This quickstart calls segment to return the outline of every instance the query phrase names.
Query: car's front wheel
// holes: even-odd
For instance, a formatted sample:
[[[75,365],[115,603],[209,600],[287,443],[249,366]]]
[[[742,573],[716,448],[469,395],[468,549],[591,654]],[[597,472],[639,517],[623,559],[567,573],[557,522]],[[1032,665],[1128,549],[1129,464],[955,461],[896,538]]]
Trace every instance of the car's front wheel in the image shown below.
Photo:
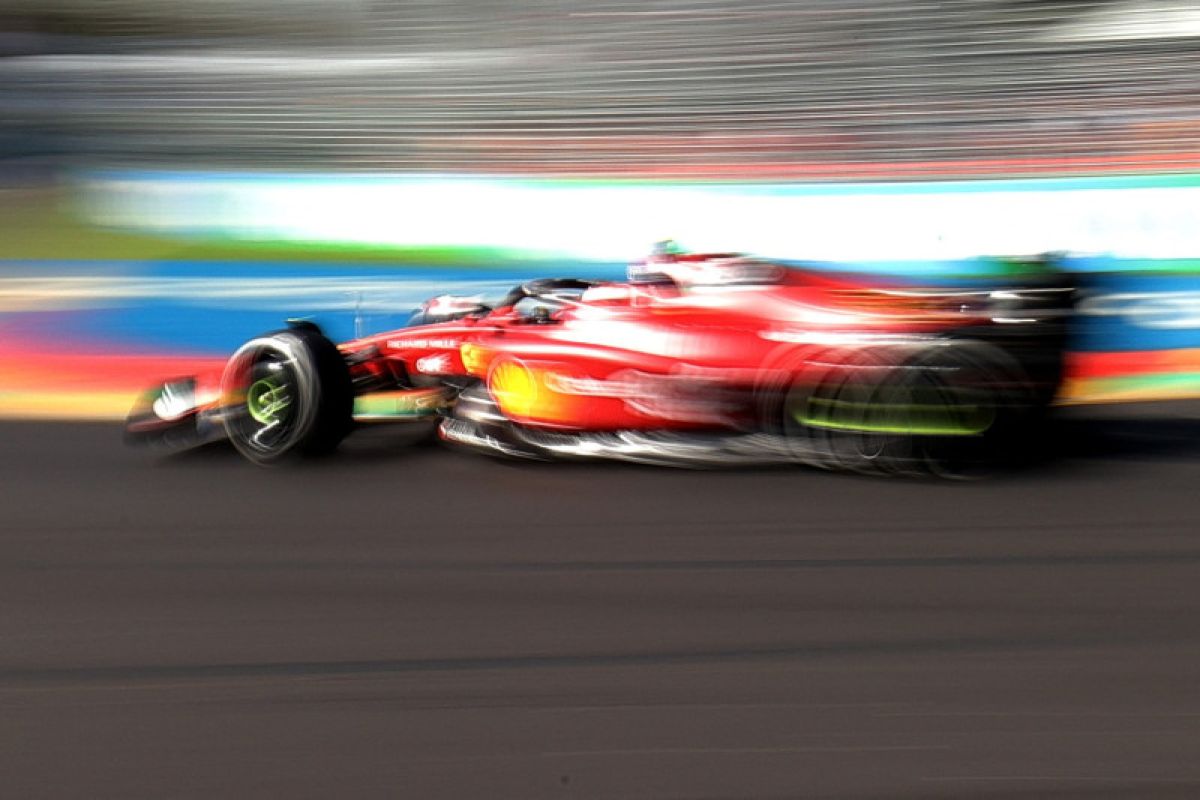
[[[244,344],[228,362],[222,381],[224,429],[235,448],[248,459],[258,464],[269,464],[294,455],[320,455],[333,451],[349,431],[352,423],[353,393],[346,365],[335,345],[314,328],[298,327],[262,336]]]

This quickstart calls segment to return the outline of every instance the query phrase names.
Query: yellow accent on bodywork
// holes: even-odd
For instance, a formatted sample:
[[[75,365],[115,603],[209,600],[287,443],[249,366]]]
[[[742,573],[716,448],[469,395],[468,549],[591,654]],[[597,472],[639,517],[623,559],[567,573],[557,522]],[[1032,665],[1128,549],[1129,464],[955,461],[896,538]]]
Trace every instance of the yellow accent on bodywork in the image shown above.
[[[481,377],[485,376],[495,353],[485,347],[471,343],[463,343],[460,348],[460,358],[467,373],[474,376]]]

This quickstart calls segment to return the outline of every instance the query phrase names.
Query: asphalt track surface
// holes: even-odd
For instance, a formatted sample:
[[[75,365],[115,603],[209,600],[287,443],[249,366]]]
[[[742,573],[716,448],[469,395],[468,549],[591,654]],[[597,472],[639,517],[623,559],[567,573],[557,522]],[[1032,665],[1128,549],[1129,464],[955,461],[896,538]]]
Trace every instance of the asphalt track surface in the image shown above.
[[[1200,796],[1200,417],[1195,405],[1158,410],[1075,414],[1053,444],[1058,458],[1012,475],[971,483],[869,479],[797,469],[695,472],[613,465],[514,465],[432,447],[402,447],[397,433],[377,430],[350,442],[334,460],[284,469],[256,469],[219,446],[172,459],[126,449],[113,425],[8,423],[0,426],[0,791],[3,797],[793,798],[1192,798]]]

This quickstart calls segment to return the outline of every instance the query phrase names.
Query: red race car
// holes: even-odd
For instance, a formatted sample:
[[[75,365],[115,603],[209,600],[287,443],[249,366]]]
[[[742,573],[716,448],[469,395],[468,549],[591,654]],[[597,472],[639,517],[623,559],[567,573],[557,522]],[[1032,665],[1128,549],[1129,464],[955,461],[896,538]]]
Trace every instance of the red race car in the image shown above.
[[[861,471],[955,473],[1005,457],[1052,401],[1060,381],[1071,290],[1052,277],[1001,288],[990,286],[934,290],[845,279],[734,254],[659,254],[632,265],[627,284],[551,278],[522,284],[490,307],[473,298],[439,297],[427,302],[406,327],[335,345],[307,321],[251,340],[233,354],[221,375],[167,382],[146,394],[127,420],[128,438],[189,444],[226,436],[248,459],[265,465],[295,455],[329,453],[361,421],[434,419],[441,439],[494,454],[525,458],[595,458],[682,465],[790,462]]]

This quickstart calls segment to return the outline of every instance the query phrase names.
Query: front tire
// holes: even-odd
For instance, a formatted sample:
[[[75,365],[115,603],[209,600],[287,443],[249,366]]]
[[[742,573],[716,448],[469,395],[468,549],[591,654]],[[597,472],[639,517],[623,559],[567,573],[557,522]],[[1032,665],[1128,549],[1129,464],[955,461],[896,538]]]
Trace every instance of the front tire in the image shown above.
[[[317,456],[333,452],[352,426],[353,392],[347,367],[336,346],[313,327],[298,327],[257,338],[243,345],[228,362],[222,380],[223,424],[229,439],[240,453],[255,464],[271,464],[295,456]]]

